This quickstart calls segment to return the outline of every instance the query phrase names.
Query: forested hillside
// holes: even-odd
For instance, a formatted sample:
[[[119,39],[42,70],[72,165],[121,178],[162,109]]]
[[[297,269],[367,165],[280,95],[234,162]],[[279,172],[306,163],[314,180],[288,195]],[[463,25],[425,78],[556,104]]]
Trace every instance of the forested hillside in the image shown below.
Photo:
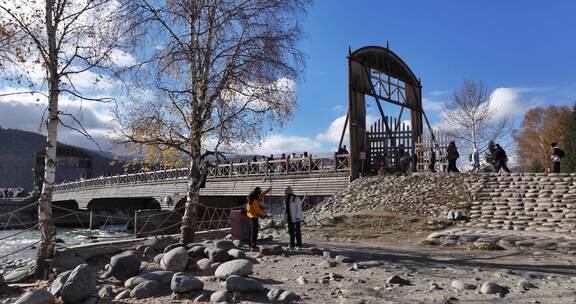
[[[35,163],[35,156],[37,152],[44,150],[45,142],[45,136],[36,133],[15,129],[4,129],[0,127],[0,187],[23,187],[28,190],[32,190],[33,178],[33,171]],[[112,158],[112,154],[106,155],[100,152],[82,149],[93,157],[92,164],[93,172],[92,176],[97,176],[109,174],[118,174],[122,172],[122,164],[111,165]],[[72,168],[58,168],[57,173],[57,181],[74,180],[78,178],[80,170]]]

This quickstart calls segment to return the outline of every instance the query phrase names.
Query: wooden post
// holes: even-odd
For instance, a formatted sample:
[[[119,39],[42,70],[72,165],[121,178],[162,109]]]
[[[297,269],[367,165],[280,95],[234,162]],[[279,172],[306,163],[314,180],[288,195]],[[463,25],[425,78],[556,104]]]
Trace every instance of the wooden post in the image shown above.
[[[233,176],[233,163],[234,162],[230,161],[230,168],[229,177],[232,178]]]
[[[94,211],[90,210],[89,217],[89,230],[93,230],[93,212]]]
[[[311,174],[312,170],[312,155],[310,155],[312,154],[308,155],[308,174]]]
[[[334,152],[334,172],[337,172],[338,170],[338,160],[339,162],[338,156],[338,152]]]
[[[134,238],[138,238],[138,220],[137,222],[138,214],[138,210],[135,210],[134,213]]]

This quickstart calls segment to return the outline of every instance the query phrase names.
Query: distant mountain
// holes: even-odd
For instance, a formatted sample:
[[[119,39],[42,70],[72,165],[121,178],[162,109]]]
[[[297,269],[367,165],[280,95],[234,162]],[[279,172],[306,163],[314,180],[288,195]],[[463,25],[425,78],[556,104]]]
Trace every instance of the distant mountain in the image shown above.
[[[4,129],[0,127],[0,187],[23,187],[28,191],[32,190],[33,180],[33,171],[35,164],[36,153],[44,150],[46,142],[45,136],[40,134],[16,129]],[[118,163],[111,165],[113,158],[112,153],[105,153],[74,147],[92,155],[92,177],[97,176],[111,174],[118,174],[123,173],[122,164]],[[76,168],[72,168],[58,167],[56,180],[59,182],[78,179],[80,175],[80,169]]]

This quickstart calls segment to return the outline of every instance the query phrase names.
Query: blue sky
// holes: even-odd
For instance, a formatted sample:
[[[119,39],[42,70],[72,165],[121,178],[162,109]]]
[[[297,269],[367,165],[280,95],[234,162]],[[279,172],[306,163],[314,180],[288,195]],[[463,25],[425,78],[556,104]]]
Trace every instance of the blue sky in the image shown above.
[[[551,2],[525,0],[491,1],[440,1],[316,0],[302,23],[305,37],[299,45],[307,55],[307,70],[296,87],[298,107],[293,118],[284,129],[272,132],[256,150],[261,153],[298,152],[307,150],[316,153],[332,151],[337,144],[347,105],[347,55],[349,46],[353,50],[368,45],[385,45],[388,40],[391,49],[405,61],[422,81],[425,110],[433,123],[437,123],[441,116],[443,102],[449,100],[452,91],[466,79],[486,82],[499,109],[504,110],[518,124],[523,114],[532,107],[551,105],[569,105],[576,101],[576,1],[558,0]],[[37,131],[44,107],[20,96],[9,99],[0,97],[0,126]],[[85,103],[83,107],[83,117],[95,137],[104,139],[106,132],[114,127],[109,114],[101,106]],[[79,135],[68,132],[59,138],[64,141],[94,149],[96,147]],[[80,107],[71,100],[64,100],[62,104],[74,110]],[[93,75],[85,75],[80,81],[90,85]],[[398,110],[387,106],[391,114]],[[101,89],[113,88],[111,83]],[[374,116],[375,107],[368,109]]]
[[[529,107],[553,104],[570,104],[576,100],[576,1],[387,1],[339,1],[317,0],[303,23],[303,28],[307,36],[301,44],[303,50],[308,55],[307,68],[303,81],[297,87],[299,106],[293,121],[280,133],[287,136],[301,136],[313,138],[323,131],[338,117],[345,114],[347,103],[347,66],[346,57],[349,45],[353,50],[366,45],[385,45],[388,40],[391,49],[402,58],[422,80],[426,111],[433,122],[439,119],[442,102],[450,98],[451,92],[466,79],[485,82],[491,91],[497,90],[507,97],[505,109],[510,109],[516,121]]]

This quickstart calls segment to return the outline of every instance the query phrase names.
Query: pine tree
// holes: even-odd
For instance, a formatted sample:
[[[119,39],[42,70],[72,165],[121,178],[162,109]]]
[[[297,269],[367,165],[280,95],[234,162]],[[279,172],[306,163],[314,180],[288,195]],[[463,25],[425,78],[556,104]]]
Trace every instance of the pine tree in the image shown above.
[[[565,156],[562,160],[562,172],[576,172],[576,101],[572,112],[571,112],[567,127],[566,132],[564,136],[564,140],[563,147],[561,147],[565,152]]]

